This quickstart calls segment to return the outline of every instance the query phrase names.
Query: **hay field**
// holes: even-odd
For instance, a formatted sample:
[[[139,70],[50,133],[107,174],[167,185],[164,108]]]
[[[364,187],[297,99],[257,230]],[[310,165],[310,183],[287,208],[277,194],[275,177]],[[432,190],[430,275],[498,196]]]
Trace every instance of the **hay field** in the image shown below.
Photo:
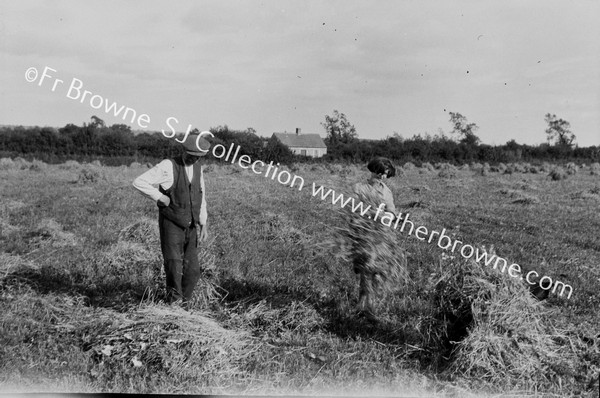
[[[210,165],[205,176],[209,217],[209,241],[199,253],[205,272],[190,313],[161,304],[161,258],[157,240],[156,207],[132,188],[131,181],[148,168],[144,165],[113,167],[73,162],[57,165],[1,159],[0,175],[3,191],[0,210],[0,391],[276,394],[371,394],[405,396],[485,396],[501,393],[523,396],[597,396],[600,365],[600,289],[600,177],[595,166],[575,169],[559,179],[549,175],[556,166],[510,165],[495,169],[485,165],[456,168],[450,165],[406,165],[390,183],[398,209],[410,213],[410,220],[440,232],[443,227],[454,237],[471,244],[495,248],[496,254],[574,287],[571,299],[550,294],[547,300],[537,302],[517,280],[446,253],[435,245],[402,235],[400,241],[409,254],[410,280],[377,304],[380,322],[373,324],[355,314],[359,281],[347,262],[339,232],[347,224],[337,206],[311,196],[311,182],[344,192],[369,174],[358,166],[303,164],[289,171],[306,179],[302,192],[233,165]]]

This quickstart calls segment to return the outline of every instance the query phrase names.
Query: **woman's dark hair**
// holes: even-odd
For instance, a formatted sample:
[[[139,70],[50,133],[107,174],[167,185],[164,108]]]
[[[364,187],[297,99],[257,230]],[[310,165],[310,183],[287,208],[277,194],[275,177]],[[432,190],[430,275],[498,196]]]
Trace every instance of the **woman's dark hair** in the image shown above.
[[[390,159],[383,157],[376,157],[369,162],[367,166],[368,170],[376,174],[385,174],[387,169],[387,177],[394,177],[396,174],[395,168],[392,163]]]

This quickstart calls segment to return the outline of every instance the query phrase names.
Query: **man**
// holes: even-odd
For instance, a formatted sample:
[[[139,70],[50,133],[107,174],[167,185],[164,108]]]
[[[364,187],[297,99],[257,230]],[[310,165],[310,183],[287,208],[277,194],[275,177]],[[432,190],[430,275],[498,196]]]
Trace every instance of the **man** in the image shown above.
[[[167,301],[180,303],[187,309],[201,272],[197,255],[198,242],[207,240],[207,216],[203,168],[198,160],[207,154],[211,144],[202,137],[203,133],[190,133],[183,143],[182,155],[164,160],[134,180],[133,186],[145,196],[156,202],[159,210],[159,223],[160,239],[166,277]]]

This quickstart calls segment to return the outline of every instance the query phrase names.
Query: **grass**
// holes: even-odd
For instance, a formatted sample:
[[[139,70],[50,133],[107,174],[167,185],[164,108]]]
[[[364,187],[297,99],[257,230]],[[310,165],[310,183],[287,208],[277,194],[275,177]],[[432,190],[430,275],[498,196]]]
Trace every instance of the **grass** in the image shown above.
[[[410,279],[377,303],[381,321],[374,325],[355,315],[359,283],[335,240],[346,222],[332,204],[310,196],[312,181],[343,193],[353,183],[367,179],[366,171],[356,166],[299,165],[294,173],[307,180],[303,192],[230,165],[214,165],[206,175],[210,241],[199,253],[205,272],[190,314],[166,306],[160,302],[161,260],[157,242],[156,207],[132,189],[131,181],[148,167],[103,167],[73,163],[53,166],[2,161],[0,171],[4,192],[0,214],[0,390],[13,391],[276,394],[351,393],[409,396],[456,396],[510,393],[517,395],[594,396],[600,364],[598,293],[600,250],[598,204],[598,176],[584,171],[555,181],[545,173],[499,172],[449,168],[422,174],[423,167],[404,167],[404,175],[388,181],[398,207],[416,222],[474,245],[494,245],[500,256],[574,286],[571,300],[551,294],[548,300],[536,303],[511,277],[470,269],[468,264],[444,258],[438,247],[401,234],[398,241],[407,250]]]

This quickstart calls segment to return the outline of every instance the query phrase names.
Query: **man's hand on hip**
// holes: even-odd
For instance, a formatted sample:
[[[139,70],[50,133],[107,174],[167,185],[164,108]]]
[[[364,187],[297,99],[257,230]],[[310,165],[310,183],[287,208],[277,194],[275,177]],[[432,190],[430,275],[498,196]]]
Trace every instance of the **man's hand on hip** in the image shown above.
[[[159,202],[165,206],[169,206],[170,202],[170,198],[167,196],[163,194],[158,200],[158,202]]]

